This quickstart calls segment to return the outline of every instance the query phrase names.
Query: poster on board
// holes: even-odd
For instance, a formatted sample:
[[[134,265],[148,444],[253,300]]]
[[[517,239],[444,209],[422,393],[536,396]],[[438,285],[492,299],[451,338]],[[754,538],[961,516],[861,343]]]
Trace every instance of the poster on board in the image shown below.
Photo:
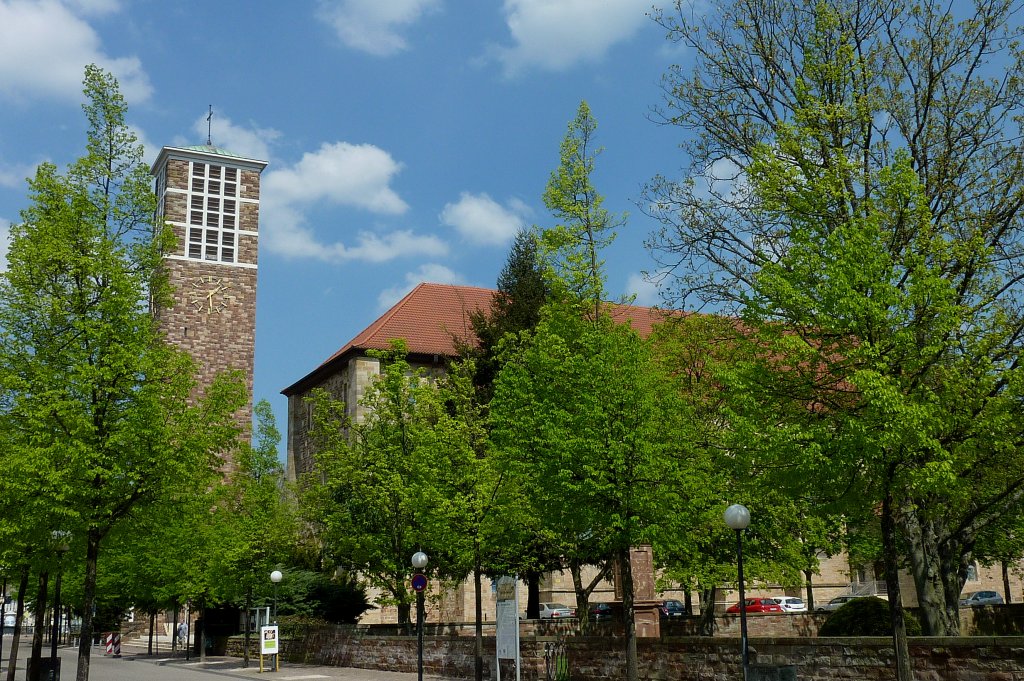
[[[260,634],[260,655],[274,655],[278,654],[278,626],[273,625],[261,627]]]

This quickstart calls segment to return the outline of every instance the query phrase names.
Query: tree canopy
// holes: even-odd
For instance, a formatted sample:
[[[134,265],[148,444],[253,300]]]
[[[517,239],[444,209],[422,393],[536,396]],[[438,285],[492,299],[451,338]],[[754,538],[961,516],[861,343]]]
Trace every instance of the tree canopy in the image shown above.
[[[156,202],[140,146],[125,120],[126,107],[114,78],[93,65],[85,71],[86,154],[62,173],[51,163],[42,163],[29,183],[31,204],[12,228],[7,270],[0,279],[0,398],[4,408],[2,429],[12,454],[3,456],[4,477],[26,502],[13,515],[23,527],[67,530],[81,538],[85,567],[82,640],[76,678],[87,680],[100,543],[136,510],[192,485],[203,486],[219,461],[218,454],[232,449],[239,434],[230,414],[245,403],[243,383],[219,380],[196,402],[191,359],[165,343],[152,312],[155,306],[169,303],[169,287],[160,266],[172,233],[156,220]]]
[[[1024,154],[1020,144],[1022,61],[1012,21],[1012,2],[978,1],[971,16],[959,16],[950,4],[834,1],[788,3],[738,0],[693,18],[684,11],[659,16],[673,38],[689,46],[697,57],[692,72],[677,67],[666,76],[664,119],[695,133],[684,144],[691,172],[685,183],[659,178],[648,188],[649,205],[665,227],[650,242],[662,265],[675,274],[672,300],[738,312],[761,348],[761,358],[737,369],[736,384],[746,391],[733,426],[768,438],[756,455],[781,467],[798,461],[806,482],[862,506],[871,499],[879,504],[893,590],[898,542],[905,547],[927,634],[958,632],[957,600],[975,544],[994,519],[1017,508],[1024,493],[1019,406],[1019,356],[1024,314],[1021,303]]]

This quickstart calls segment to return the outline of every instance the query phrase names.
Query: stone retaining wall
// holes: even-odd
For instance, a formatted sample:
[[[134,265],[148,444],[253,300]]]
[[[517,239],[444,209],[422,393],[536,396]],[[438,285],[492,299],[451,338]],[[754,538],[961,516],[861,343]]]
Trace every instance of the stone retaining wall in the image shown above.
[[[895,678],[893,650],[889,638],[750,638],[751,664],[794,666],[801,681],[833,681],[851,679],[881,681]],[[911,653],[917,678],[932,681],[1005,681],[1024,679],[1024,637],[1004,637],[911,638]],[[365,627],[309,626],[300,631],[284,632],[283,655],[285,660],[350,667],[412,672],[416,670],[416,637],[379,635]],[[739,642],[737,638],[666,636],[660,639],[638,639],[639,669],[641,679],[672,681],[704,681],[740,678]],[[624,677],[623,638],[615,636],[564,637],[573,681],[617,681]],[[471,636],[449,634],[424,637],[424,671],[456,679],[473,678],[474,640]],[[525,636],[521,639],[522,681],[542,681],[545,677],[545,648],[556,640],[548,636]],[[484,638],[485,678],[493,678],[494,638],[489,636]]]

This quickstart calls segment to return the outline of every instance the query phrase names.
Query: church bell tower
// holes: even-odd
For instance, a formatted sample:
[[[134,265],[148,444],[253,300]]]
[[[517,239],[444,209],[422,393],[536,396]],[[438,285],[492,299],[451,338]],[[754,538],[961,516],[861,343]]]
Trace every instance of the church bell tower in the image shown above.
[[[152,167],[160,214],[177,236],[177,249],[164,257],[169,281],[176,291],[173,307],[159,311],[160,322],[168,340],[188,352],[198,364],[198,378],[201,388],[209,385],[215,375],[226,370],[241,370],[246,378],[249,400],[246,408],[239,418],[245,434],[251,433],[260,194],[260,176],[267,162],[241,157],[211,144],[185,147],[163,147]]]

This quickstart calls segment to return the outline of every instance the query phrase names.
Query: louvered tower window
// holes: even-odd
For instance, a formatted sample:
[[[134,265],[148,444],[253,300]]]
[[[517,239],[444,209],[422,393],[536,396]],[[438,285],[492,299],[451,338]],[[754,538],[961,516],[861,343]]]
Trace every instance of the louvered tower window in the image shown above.
[[[239,189],[237,168],[190,162],[190,177],[187,240],[187,258],[230,263],[236,262],[236,249],[238,234],[238,199]]]

